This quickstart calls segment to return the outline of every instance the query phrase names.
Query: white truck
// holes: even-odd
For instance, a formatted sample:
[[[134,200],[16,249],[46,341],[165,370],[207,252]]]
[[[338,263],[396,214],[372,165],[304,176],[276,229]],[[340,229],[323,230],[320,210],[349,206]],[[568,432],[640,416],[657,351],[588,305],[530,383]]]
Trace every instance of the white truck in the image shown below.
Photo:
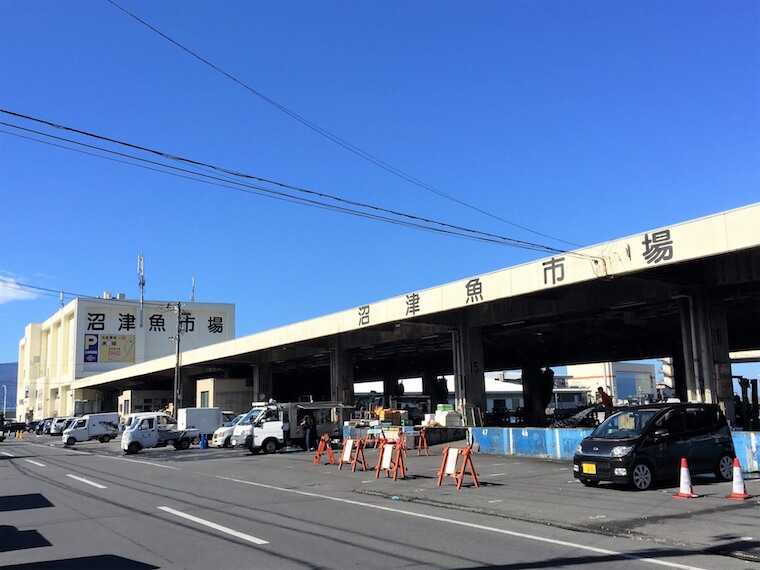
[[[192,442],[199,437],[198,431],[193,429],[179,430],[173,425],[166,425],[162,428],[161,424],[165,419],[165,414],[149,413],[136,416],[122,434],[121,447],[126,454],[135,454],[144,448],[164,447],[170,444],[177,450],[185,450],[189,448]]]
[[[312,437],[327,433],[332,438],[341,438],[343,421],[350,418],[353,407],[337,402],[303,402],[281,403],[271,402],[261,408],[256,406],[249,412],[250,418],[246,424],[242,419],[235,427],[232,444],[245,446],[252,453],[272,453],[285,446],[297,445],[306,449],[305,434],[303,428],[299,425],[304,415],[310,415],[314,421],[316,432]]]
[[[62,442],[67,446],[71,446],[78,442],[82,442],[96,439],[102,443],[107,443],[118,436],[118,430],[119,416],[117,412],[87,414],[80,418],[75,419],[71,425],[63,431]]]
[[[173,417],[165,412],[153,411],[144,411],[142,412],[134,412],[124,416],[122,421],[119,425],[119,429],[120,433],[127,429],[132,423],[136,417],[148,414],[155,414],[158,418],[159,429],[177,429],[177,420]]]
[[[213,436],[214,432],[224,424],[227,420],[224,412],[219,407],[194,407],[192,408],[182,408],[178,409],[178,422],[177,429],[182,430],[194,429],[198,431],[200,437],[204,435],[210,440]]]

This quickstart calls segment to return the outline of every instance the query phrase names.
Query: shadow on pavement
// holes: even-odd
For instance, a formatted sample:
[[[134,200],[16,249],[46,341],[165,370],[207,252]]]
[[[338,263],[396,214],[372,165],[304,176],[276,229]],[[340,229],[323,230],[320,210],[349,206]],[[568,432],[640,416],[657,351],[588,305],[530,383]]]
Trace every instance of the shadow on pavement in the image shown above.
[[[7,566],[2,567],[6,570],[45,570],[53,568],[57,570],[100,570],[104,569],[113,570],[150,570],[160,568],[155,566],[114,555],[100,555],[95,556],[30,563]]]
[[[10,551],[52,546],[53,545],[36,530],[19,531],[15,526],[0,525],[0,552],[10,552]]]
[[[23,510],[52,507],[53,505],[43,495],[36,493],[35,494],[0,496],[0,512],[8,511]]]

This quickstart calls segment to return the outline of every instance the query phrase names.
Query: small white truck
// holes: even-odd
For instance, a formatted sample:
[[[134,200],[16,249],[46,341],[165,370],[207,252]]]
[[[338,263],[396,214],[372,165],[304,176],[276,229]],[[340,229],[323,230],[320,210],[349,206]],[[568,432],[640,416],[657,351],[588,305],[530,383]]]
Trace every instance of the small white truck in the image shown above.
[[[152,413],[137,415],[122,434],[121,447],[126,454],[135,454],[144,448],[164,447],[170,444],[177,450],[185,450],[189,448],[192,442],[199,437],[198,431],[193,429],[179,430],[173,426],[161,428],[161,424],[165,419],[162,414]]]
[[[67,446],[71,446],[78,442],[82,442],[96,439],[102,443],[107,443],[118,435],[118,428],[119,416],[117,412],[88,414],[74,420],[70,427],[63,431],[62,442]]]
[[[332,438],[341,438],[343,421],[350,418],[353,407],[337,402],[322,401],[324,402],[301,402],[281,403],[271,402],[262,407],[254,406],[250,413],[250,420],[245,424],[243,419],[236,425],[233,434],[233,444],[245,446],[252,453],[273,453],[282,447],[295,445],[307,448],[304,430],[299,424],[304,415],[310,415],[314,421],[316,432],[312,437],[327,433]]]
[[[178,423],[177,428],[180,430],[192,429],[197,430],[200,436],[204,435],[210,440],[213,436],[214,432],[224,424],[227,420],[221,409],[217,407],[194,407],[192,408],[179,408],[177,417]]]

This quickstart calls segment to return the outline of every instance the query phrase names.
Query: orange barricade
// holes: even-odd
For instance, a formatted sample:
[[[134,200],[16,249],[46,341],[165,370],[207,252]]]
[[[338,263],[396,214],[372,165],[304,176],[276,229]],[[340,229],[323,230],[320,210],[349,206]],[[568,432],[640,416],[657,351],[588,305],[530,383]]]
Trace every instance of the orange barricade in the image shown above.
[[[421,427],[410,432],[404,431],[403,433],[405,449],[412,449],[416,448],[418,452],[418,457],[424,451],[425,455],[429,455],[428,446],[426,438],[426,432],[424,427]],[[407,446],[406,443],[408,437],[411,441],[411,445]],[[417,439],[415,443],[415,438]]]
[[[335,465],[335,461],[331,445],[331,440],[329,434],[323,434],[319,441],[319,445],[317,450],[313,461],[313,465],[319,465],[322,454],[326,452],[331,465]]]
[[[376,469],[376,479],[382,469],[389,478],[392,474],[394,482],[399,475],[403,479],[405,479],[404,453],[403,446],[400,441],[395,443],[385,443],[381,446]]]
[[[451,477],[456,481],[457,489],[461,489],[462,483],[465,476],[469,474],[472,478],[475,487],[479,487],[477,476],[472,461],[472,451],[471,446],[464,448],[453,448],[447,445],[443,451],[443,458],[440,470],[437,474],[438,476],[437,484],[440,486],[444,476]],[[459,468],[458,463],[461,456],[463,460]]]
[[[369,428],[367,432],[366,436],[364,440],[364,447],[370,447],[370,443],[373,448],[376,448],[381,441],[383,436],[383,432],[382,428]]]
[[[357,465],[360,464],[365,472],[367,467],[364,455],[364,443],[362,439],[345,439],[344,445],[339,462],[339,470],[341,470],[343,463],[350,463],[352,472],[355,472]]]

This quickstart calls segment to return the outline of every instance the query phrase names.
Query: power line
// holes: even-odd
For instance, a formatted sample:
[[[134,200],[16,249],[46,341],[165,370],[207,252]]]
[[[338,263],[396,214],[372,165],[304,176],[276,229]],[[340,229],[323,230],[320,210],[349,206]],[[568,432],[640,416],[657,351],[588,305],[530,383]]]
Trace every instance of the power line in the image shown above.
[[[112,0],[108,2],[141,24],[194,58],[231,80],[270,105],[322,136],[359,157],[408,182],[420,188],[512,226],[540,236],[576,247],[580,245],[536,231],[498,216],[442,191],[389,164],[314,123],[260,92],[180,43]]]
[[[192,166],[272,185],[291,191],[333,201],[347,206],[328,204],[313,198],[309,199],[273,189],[209,175],[119,152],[1,121],[1,125],[53,139],[161,167],[156,168],[125,162],[127,164],[218,186],[230,188],[227,184],[233,184],[235,190],[259,195],[263,192],[277,198],[387,222],[450,235],[549,253],[559,253],[573,255],[573,253],[543,245],[480,231],[355,201],[345,199],[332,195],[302,188],[178,156],[48,121],[0,108],[0,113],[27,120],[68,132],[136,150]],[[123,161],[60,145],[53,145],[66,149],[119,162]],[[177,174],[161,170],[162,168],[177,171],[184,174]],[[47,144],[54,144],[28,137],[21,137]],[[353,209],[353,207],[364,208],[372,211],[364,212]],[[401,220],[386,215],[406,218]],[[15,133],[5,133],[17,136],[23,136]],[[207,180],[198,180],[197,175]],[[589,257],[578,253],[582,257]]]
[[[113,304],[122,304],[125,306],[139,305],[140,301],[138,300],[111,298],[107,299],[93,295],[87,295],[56,289],[32,285],[21,283],[15,280],[0,277],[0,287],[11,290],[20,290],[26,292],[34,293],[38,295],[59,298],[79,299],[101,301],[105,300]],[[159,303],[155,302],[147,302],[143,305],[156,309],[167,308],[167,304],[172,306],[172,302]]]

